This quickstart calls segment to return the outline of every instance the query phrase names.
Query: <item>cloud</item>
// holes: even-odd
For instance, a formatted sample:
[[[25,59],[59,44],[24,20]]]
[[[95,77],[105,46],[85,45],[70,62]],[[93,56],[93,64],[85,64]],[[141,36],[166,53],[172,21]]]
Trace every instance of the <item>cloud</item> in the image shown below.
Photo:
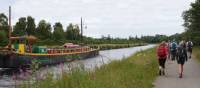
[[[13,1],[12,5],[13,9],[13,16],[14,24],[18,18],[30,15],[35,17],[37,24],[39,20],[44,19],[48,21],[53,24],[56,22],[60,22],[66,27],[70,22],[80,24],[80,17],[83,17],[85,25],[87,25],[87,29],[84,30],[84,34],[88,36],[97,37],[101,37],[101,35],[107,35],[109,34],[114,37],[127,37],[130,35],[134,36],[137,35],[153,35],[158,33],[170,35],[175,33],[184,31],[183,27],[181,26],[183,22],[181,15],[184,10],[188,9],[191,2],[194,2],[194,0],[136,0],[50,0],[17,0]]]

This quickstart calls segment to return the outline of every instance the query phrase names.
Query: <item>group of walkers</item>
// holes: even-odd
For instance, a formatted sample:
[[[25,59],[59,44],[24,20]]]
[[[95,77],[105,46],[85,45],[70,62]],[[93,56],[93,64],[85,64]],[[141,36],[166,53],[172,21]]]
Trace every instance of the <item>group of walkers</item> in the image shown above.
[[[185,42],[183,39],[178,45],[177,43],[174,39],[173,41],[169,41],[167,42],[163,41],[158,47],[157,49],[157,53],[159,65],[159,75],[165,75],[165,63],[167,59],[174,61],[177,61],[179,70],[179,78],[182,78],[183,74],[183,66],[186,61],[188,61],[188,59],[191,59],[192,49],[193,44],[192,41]]]

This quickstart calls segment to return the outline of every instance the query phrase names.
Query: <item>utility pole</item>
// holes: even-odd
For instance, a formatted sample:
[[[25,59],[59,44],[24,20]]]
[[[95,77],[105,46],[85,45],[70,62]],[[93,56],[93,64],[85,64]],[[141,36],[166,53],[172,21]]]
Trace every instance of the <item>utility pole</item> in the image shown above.
[[[82,16],[81,19],[81,41],[83,41],[83,25]]]
[[[9,6],[9,24],[8,35],[9,41],[8,48],[11,49],[11,33],[12,29],[11,24],[11,6]]]

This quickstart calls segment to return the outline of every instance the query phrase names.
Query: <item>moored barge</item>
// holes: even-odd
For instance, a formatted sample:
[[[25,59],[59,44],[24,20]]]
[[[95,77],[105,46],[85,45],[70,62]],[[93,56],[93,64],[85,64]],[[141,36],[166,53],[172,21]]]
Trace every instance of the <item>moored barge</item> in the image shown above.
[[[22,36],[18,37],[12,37],[11,34],[12,29],[11,24],[11,7],[9,7],[9,31],[8,29],[9,44],[4,48],[0,48],[0,68],[14,68],[25,67],[29,67],[32,63],[34,61],[38,62],[41,66],[47,65],[51,65],[65,62],[69,61],[76,60],[84,59],[97,56],[99,53],[99,49],[97,48],[92,48],[88,46],[85,46],[75,45],[71,43],[68,43],[63,46],[58,48],[54,48],[43,46],[34,46],[33,44],[37,39],[36,37],[29,35]]]
[[[18,44],[12,44],[12,48],[10,49],[8,48],[0,49],[0,68],[14,68],[25,67],[29,67],[33,61],[37,61],[41,66],[47,65],[51,65],[66,62],[76,60],[84,59],[97,56],[99,53],[99,49],[97,48],[92,48],[88,46],[84,46],[74,45],[74,47],[69,47],[63,46],[55,48],[51,48],[43,46],[34,46],[33,48],[31,41],[36,40],[31,36],[25,36],[23,37],[11,37],[11,40],[20,40],[20,41],[24,40],[28,40],[30,42],[27,44],[20,43]],[[71,44],[70,46],[72,46]]]

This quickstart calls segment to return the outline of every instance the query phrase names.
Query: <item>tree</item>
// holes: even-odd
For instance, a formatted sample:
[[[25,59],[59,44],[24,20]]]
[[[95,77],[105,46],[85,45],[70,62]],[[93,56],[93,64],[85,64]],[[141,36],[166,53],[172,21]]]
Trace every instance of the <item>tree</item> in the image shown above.
[[[67,28],[66,33],[66,39],[73,40],[80,40],[81,36],[79,26],[77,25],[73,25],[71,22]]]
[[[9,28],[8,23],[8,19],[6,15],[2,13],[0,13],[0,46],[4,46],[8,44],[8,36],[7,38],[8,34],[8,30]]]
[[[46,28],[47,31],[46,36],[47,38],[52,39],[53,38],[52,34],[51,30],[52,32],[52,28],[50,23],[47,23]]]
[[[13,34],[16,36],[31,35],[35,35],[36,30],[36,26],[35,23],[34,18],[33,18],[30,16],[26,17],[28,18],[22,17],[21,17],[14,27],[14,28]]]
[[[13,29],[13,35],[16,36],[24,36],[26,33],[26,18],[25,17],[21,17],[20,19],[19,17],[19,20],[16,24]]]
[[[200,44],[200,28],[199,30],[200,26],[200,0],[196,0],[195,3],[191,3],[191,8],[189,10],[185,11],[184,11],[182,16],[184,20],[184,22],[183,26],[185,27],[185,32],[186,30],[185,37],[186,35],[187,39],[191,39],[194,43],[199,44]]]
[[[4,46],[8,44],[8,39],[7,35],[5,31],[1,31],[0,29],[0,46]]]
[[[73,33],[74,31],[74,36],[75,40],[80,40],[81,38],[80,29],[78,25],[76,24],[75,26],[74,24],[73,31],[74,29]]]
[[[8,24],[8,19],[6,15],[2,13],[0,13],[0,31],[1,31],[5,30],[3,31],[8,32],[8,27],[9,29]]]
[[[58,23],[55,23],[54,27],[53,25],[54,29],[53,35],[55,40],[64,40],[64,33],[65,35],[62,24],[60,22],[56,22]]]
[[[27,19],[27,26],[26,30],[28,35],[35,35],[36,29],[35,21],[34,18],[33,18],[30,16],[28,16]]]
[[[42,40],[51,38],[51,29],[52,31],[51,24],[50,23],[46,23],[46,21],[45,20],[41,20],[39,23],[37,28],[36,29],[36,34],[39,39],[43,39]]]

